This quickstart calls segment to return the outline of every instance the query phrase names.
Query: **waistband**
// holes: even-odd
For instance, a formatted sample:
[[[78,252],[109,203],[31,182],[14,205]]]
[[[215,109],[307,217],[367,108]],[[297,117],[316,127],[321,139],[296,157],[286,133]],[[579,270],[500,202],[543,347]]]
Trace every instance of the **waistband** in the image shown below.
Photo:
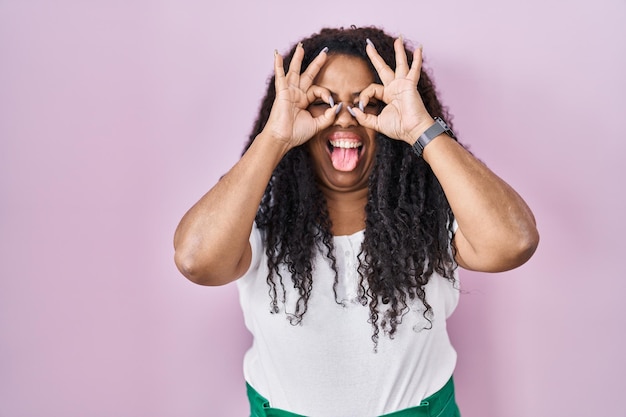
[[[387,414],[379,417],[460,417],[460,413],[455,400],[453,377],[446,384],[440,390],[421,401],[419,406],[409,408]],[[307,417],[302,415],[271,407],[268,400],[258,393],[253,387],[246,383],[247,393],[251,408],[251,417]]]

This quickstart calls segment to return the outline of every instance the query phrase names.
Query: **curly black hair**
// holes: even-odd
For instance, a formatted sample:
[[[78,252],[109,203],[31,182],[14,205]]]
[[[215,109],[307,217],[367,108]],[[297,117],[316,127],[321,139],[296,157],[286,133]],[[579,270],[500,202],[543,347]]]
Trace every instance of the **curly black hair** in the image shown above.
[[[454,217],[440,184],[427,163],[416,155],[405,142],[391,139],[379,133],[376,138],[377,150],[374,166],[369,179],[368,201],[365,208],[366,224],[364,239],[359,257],[359,300],[364,306],[369,304],[370,322],[373,327],[372,339],[376,346],[381,330],[392,339],[405,313],[409,310],[408,302],[417,298],[424,304],[423,315],[431,323],[432,309],[426,300],[425,287],[434,271],[454,283],[455,250],[452,244]],[[322,248],[335,271],[334,291],[336,301],[338,278],[331,228],[332,224],[324,196],[317,185],[311,158],[306,146],[299,146],[289,151],[277,166],[267,187],[256,216],[257,227],[264,232],[269,271],[268,282],[271,312],[279,312],[278,302],[284,303],[286,298],[285,281],[278,267],[286,264],[293,285],[299,295],[294,311],[286,314],[292,324],[299,324],[306,312],[314,283],[312,261],[318,248]],[[339,54],[362,58],[368,65],[377,83],[381,82],[365,51],[366,39],[371,39],[379,53],[391,68],[395,70],[394,38],[377,27],[353,27],[347,28],[326,28],[301,41],[305,52],[302,67],[303,72],[324,47],[328,47],[328,55]],[[447,109],[440,103],[432,79],[423,68],[417,88],[430,115],[442,117],[453,128]],[[267,122],[275,96],[274,75],[268,81],[267,91],[245,149],[246,151]],[[283,61],[286,72],[296,47],[295,43]],[[405,45],[410,66],[413,54],[411,49]]]

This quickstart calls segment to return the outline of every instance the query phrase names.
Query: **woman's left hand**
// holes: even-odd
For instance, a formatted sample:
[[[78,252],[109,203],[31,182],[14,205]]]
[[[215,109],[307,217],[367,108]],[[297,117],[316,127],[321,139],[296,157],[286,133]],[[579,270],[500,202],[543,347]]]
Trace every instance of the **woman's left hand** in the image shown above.
[[[371,128],[391,138],[402,140],[412,145],[423,132],[434,123],[434,119],[428,114],[417,88],[420,75],[422,60],[422,51],[420,47],[415,50],[412,64],[409,68],[402,38],[397,38],[394,43],[394,47],[396,59],[396,68],[395,72],[388,66],[369,40],[366,46],[366,51],[383,84],[372,84],[362,91],[359,97],[360,101],[360,108],[356,107],[351,110],[360,124],[365,127]],[[384,102],[386,105],[378,115],[366,113],[362,110],[372,98]]]

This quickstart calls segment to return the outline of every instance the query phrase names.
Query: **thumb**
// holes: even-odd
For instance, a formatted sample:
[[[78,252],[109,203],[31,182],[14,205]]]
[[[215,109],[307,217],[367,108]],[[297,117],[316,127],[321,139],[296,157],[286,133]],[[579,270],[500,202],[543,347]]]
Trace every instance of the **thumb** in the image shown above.
[[[378,117],[375,115],[366,113],[362,111],[359,107],[355,106],[350,108],[349,111],[361,126],[375,130],[379,132]]]
[[[324,113],[314,119],[316,124],[316,133],[320,132],[320,131],[329,127],[333,124],[336,119],[337,115],[341,109],[343,103],[340,103],[326,109]]]

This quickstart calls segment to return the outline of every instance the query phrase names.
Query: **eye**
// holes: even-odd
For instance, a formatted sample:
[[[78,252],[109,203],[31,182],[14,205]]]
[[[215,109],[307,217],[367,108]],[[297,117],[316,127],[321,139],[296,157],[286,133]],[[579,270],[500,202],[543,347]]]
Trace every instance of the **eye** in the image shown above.
[[[379,114],[382,109],[382,102],[374,100],[370,100],[367,105],[364,106],[363,110],[365,113],[372,114]],[[356,105],[358,106],[358,102]]]
[[[330,107],[330,104],[325,102],[322,100],[316,100],[309,105],[311,106],[320,107],[327,106],[325,107]]]
[[[320,115],[324,113],[330,106],[329,104],[325,102],[321,99],[318,99],[314,101],[308,106],[308,111],[315,117]]]

